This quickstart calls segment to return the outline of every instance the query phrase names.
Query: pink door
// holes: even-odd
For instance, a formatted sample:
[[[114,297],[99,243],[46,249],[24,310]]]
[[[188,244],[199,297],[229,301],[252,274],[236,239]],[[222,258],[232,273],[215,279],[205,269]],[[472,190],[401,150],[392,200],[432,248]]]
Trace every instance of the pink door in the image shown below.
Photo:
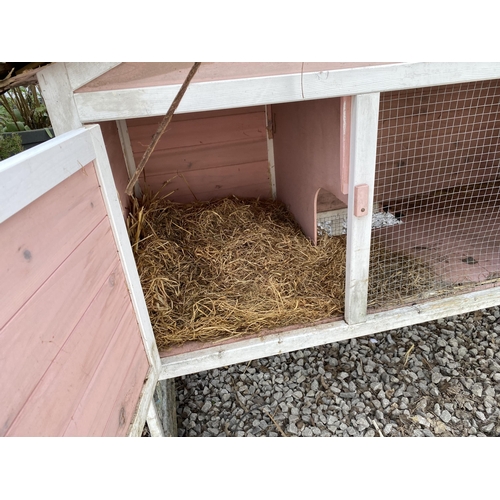
[[[99,126],[93,126],[68,133],[0,163],[0,183],[3,192],[0,205],[0,436],[114,436],[141,435],[158,375],[159,359],[130,247],[122,214]]]

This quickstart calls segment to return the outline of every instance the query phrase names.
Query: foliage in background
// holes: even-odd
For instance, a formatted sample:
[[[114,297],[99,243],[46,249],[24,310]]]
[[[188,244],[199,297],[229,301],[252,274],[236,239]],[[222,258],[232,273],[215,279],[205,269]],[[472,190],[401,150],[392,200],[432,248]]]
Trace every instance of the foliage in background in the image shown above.
[[[33,84],[25,87],[17,87],[10,90],[4,94],[0,95],[0,132],[11,132],[47,128],[51,127],[50,119],[44,102],[40,90],[37,85]]]
[[[22,142],[20,135],[14,133],[10,135],[0,136],[0,161],[8,158],[22,151],[23,151]]]

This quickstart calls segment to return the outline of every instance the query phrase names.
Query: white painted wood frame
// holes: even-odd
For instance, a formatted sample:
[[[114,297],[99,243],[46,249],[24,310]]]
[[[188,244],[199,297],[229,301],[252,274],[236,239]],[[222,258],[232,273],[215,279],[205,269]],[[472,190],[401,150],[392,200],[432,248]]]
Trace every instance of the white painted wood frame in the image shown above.
[[[351,138],[349,180],[349,196],[347,226],[346,272],[345,295],[345,319],[348,324],[358,323],[366,320],[367,306],[368,281],[370,254],[371,228],[372,220],[377,138],[380,93],[353,96],[351,107]],[[356,186],[368,184],[368,198],[366,214],[359,217],[355,216]]]
[[[273,131],[273,123],[272,110],[271,106],[265,106],[266,132],[266,136],[268,156],[269,171],[271,188],[272,198],[274,201],[276,198],[276,187],[275,164],[274,152]]]
[[[368,315],[365,322],[350,325],[343,321],[337,321],[327,324],[295,329],[285,332],[219,345],[197,351],[163,357],[159,380],[173,378],[193,373],[227,366],[252,360],[341,341],[377,333],[495,306],[500,304],[500,287],[497,287],[429,302],[415,306],[410,306]]]
[[[13,215],[92,161],[95,157],[92,141],[88,133],[82,128],[68,133],[63,137],[57,137],[38,146],[22,152],[1,162],[0,163],[0,186],[2,186],[2,194],[0,206],[0,223]],[[20,178],[26,179],[22,184],[18,183]]]
[[[261,105],[371,93],[500,78],[500,63],[491,62],[460,63],[462,62],[442,63],[416,62],[412,63],[401,63],[336,70],[224,80],[204,82],[192,82],[175,113],[185,113]],[[74,100],[80,119],[84,123],[165,115],[181,85],[174,85],[75,93]]]
[[[60,135],[71,130],[75,130],[82,127],[82,123],[74,98],[72,85],[69,79],[65,63],[57,63],[46,67],[37,73],[39,84],[55,134]]]
[[[129,180],[133,177],[136,171],[136,165],[127,125],[126,120],[117,120],[116,122],[121,145],[127,170]],[[140,198],[142,196],[142,192],[138,181],[134,187],[134,194],[136,198]]]
[[[70,85],[73,91],[88,83],[122,63],[119,62],[67,62],[60,64],[64,64],[66,69]]]

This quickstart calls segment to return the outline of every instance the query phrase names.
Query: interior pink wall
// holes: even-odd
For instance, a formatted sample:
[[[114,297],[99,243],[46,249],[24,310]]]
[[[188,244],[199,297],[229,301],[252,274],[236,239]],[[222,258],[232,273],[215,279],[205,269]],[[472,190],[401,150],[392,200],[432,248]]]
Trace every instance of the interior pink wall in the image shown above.
[[[160,191],[164,194],[172,192],[169,199],[180,202],[191,202],[197,200],[207,200],[229,196],[271,198],[271,187],[267,147],[265,110],[264,106],[211,112],[175,115],[147,163],[140,181],[143,190],[147,187],[154,192]],[[154,117],[127,121],[135,162],[139,164],[162,118]]]

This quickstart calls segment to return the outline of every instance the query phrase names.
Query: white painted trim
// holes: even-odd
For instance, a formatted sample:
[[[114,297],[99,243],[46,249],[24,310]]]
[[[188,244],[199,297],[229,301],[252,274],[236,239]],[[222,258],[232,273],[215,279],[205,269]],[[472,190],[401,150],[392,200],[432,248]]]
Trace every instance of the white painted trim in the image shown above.
[[[91,135],[96,153],[96,170],[110,222],[130,293],[148,359],[155,373],[159,372],[160,360],[152,327],[141,284],[123,216],[122,209],[109,162],[101,130],[98,125],[92,125],[87,128]]]
[[[120,64],[120,62],[66,62],[65,64],[71,88],[74,91],[112,69]]]
[[[147,422],[151,437],[165,437],[164,431],[162,425],[154,400],[152,400],[149,407],[147,419]]]
[[[430,86],[500,78],[500,63],[433,63],[418,62],[414,63],[401,63],[326,71],[238,79],[191,83],[176,112],[185,113],[298,101],[306,99],[318,99]],[[80,118],[84,123],[164,115],[178,92],[180,85],[173,85],[128,89],[78,93],[74,97]]]
[[[266,137],[267,144],[268,158],[269,171],[271,187],[272,199],[275,200],[277,195],[276,184],[275,168],[274,145],[274,140],[272,134],[269,130],[266,130]],[[269,106],[265,106],[265,111],[266,129],[267,128],[272,121],[272,117],[269,116],[269,112],[273,112],[272,111]]]
[[[141,437],[145,424],[148,419],[149,414],[153,400],[154,392],[158,379],[158,373],[154,369],[150,368],[147,379],[143,386],[136,408],[136,412],[128,432],[128,437]]]
[[[0,162],[0,185],[2,189],[2,195],[0,199],[0,223],[7,219],[31,203],[74,173],[92,161],[95,157],[92,141],[86,130],[80,129],[52,139]]]
[[[65,64],[63,63],[56,63],[46,67],[37,73],[39,84],[55,134],[60,135],[71,130],[80,129],[82,125],[74,99],[72,90]]]
[[[240,340],[229,344],[216,346],[198,351],[162,358],[162,366],[160,374],[160,380],[172,378],[217,368],[292,351],[309,348],[358,337],[369,335],[433,320],[495,306],[500,304],[500,287],[428,302],[417,306],[410,306],[369,315],[364,323],[349,325],[343,321],[339,321],[313,327],[302,328],[282,333],[245,340]]]
[[[378,128],[379,102],[380,94],[376,93],[356,96],[353,97],[351,107],[351,126],[348,211],[347,222],[346,274],[345,293],[345,321],[350,324],[364,321],[366,317],[371,232],[372,220],[377,138]],[[366,215],[358,217],[354,215],[355,203],[355,191],[357,185],[368,185],[368,198]]]
[[[134,157],[126,120],[117,120],[116,122],[121,145],[128,174],[129,181],[133,177],[136,171],[136,165]],[[134,187],[134,194],[136,198],[140,198],[142,195],[142,191],[138,182]]]

